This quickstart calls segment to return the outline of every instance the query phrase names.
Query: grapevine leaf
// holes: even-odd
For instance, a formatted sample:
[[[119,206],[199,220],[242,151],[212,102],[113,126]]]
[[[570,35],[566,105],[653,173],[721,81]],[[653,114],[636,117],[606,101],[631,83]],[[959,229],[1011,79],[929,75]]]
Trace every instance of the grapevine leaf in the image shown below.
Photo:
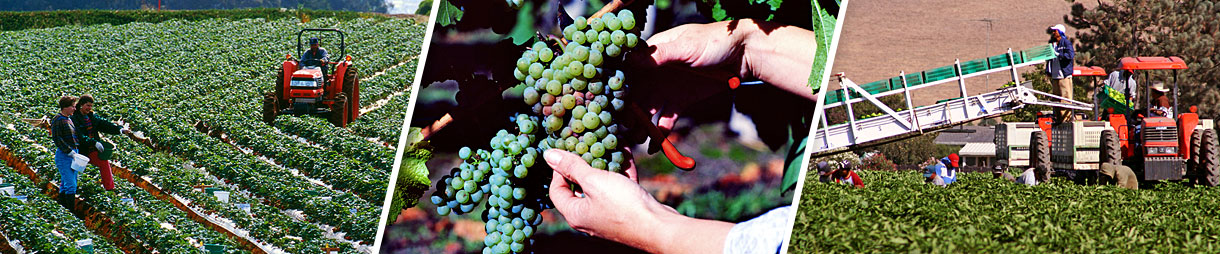
[[[517,20],[516,24],[508,35],[516,45],[523,45],[528,42],[534,37],[536,29],[535,26],[535,22],[533,12],[534,3],[530,2],[524,2],[521,7],[521,8],[517,13]]]
[[[827,9],[822,7],[818,1],[812,1],[813,5],[814,26],[816,37],[817,48],[813,68],[810,75],[809,82],[814,91],[818,90],[823,82],[822,78],[826,65],[831,44],[834,34],[835,25],[836,21],[836,17],[829,13]]]
[[[464,13],[462,9],[454,5],[448,0],[445,0],[440,2],[437,12],[437,24],[441,26],[447,26],[452,25],[456,23],[461,20]]]

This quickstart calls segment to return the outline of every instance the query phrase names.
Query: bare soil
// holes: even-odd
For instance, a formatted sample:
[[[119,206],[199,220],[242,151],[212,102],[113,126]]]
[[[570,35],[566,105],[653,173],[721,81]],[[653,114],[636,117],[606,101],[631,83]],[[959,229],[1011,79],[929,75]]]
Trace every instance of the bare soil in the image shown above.
[[[1070,13],[1071,3],[1061,0],[1003,1],[999,0],[960,1],[954,0],[859,0],[848,3],[837,52],[832,69],[833,73],[844,72],[852,81],[862,84],[899,75],[900,70],[910,73],[952,64],[956,58],[965,61],[1004,53],[1008,48],[1018,51],[1047,43],[1046,27],[1063,23],[1064,17]],[[913,94],[915,106],[931,104],[938,100],[959,97],[961,92],[957,85],[947,84],[918,90]],[[991,91],[1012,80],[1008,72],[965,80],[969,96]],[[838,88],[837,80],[832,79],[830,88]],[[1031,71],[1034,67],[1025,67],[1020,72]],[[1069,36],[1076,31],[1069,27]],[[1086,8],[1097,5],[1086,3]]]

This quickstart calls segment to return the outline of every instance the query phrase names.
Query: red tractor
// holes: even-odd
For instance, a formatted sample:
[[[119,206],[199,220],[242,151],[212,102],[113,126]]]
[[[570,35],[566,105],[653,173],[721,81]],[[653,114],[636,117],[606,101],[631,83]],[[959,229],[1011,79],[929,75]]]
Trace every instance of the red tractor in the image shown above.
[[[274,94],[266,94],[263,103],[263,121],[269,124],[280,114],[303,115],[325,115],[332,124],[342,128],[359,116],[359,77],[351,56],[346,54],[345,45],[345,33],[337,29],[325,29],[311,28],[300,30],[297,34],[297,51],[303,58],[306,54],[302,47],[302,34],[306,32],[333,32],[339,34],[342,62],[333,62],[317,59],[295,60],[290,53],[283,62],[276,79]]]
[[[1102,157],[1123,158],[1119,162],[1131,167],[1144,181],[1169,180],[1179,180],[1185,177],[1195,183],[1210,186],[1217,186],[1220,173],[1220,154],[1218,154],[1218,138],[1212,119],[1199,119],[1196,106],[1190,106],[1188,111],[1180,111],[1178,104],[1178,70],[1188,69],[1187,65],[1180,57],[1128,57],[1120,59],[1119,69],[1137,73],[1141,70],[1144,74],[1142,82],[1138,82],[1143,88],[1133,101],[1142,108],[1130,109],[1121,104],[1102,108],[1108,115],[1103,117],[1113,129],[1109,135],[1103,134]],[[1149,76],[1150,70],[1172,70],[1172,89],[1165,93],[1172,104],[1168,110],[1155,110],[1152,96],[1153,80]],[[1130,91],[1120,91],[1126,99],[1133,97]]]

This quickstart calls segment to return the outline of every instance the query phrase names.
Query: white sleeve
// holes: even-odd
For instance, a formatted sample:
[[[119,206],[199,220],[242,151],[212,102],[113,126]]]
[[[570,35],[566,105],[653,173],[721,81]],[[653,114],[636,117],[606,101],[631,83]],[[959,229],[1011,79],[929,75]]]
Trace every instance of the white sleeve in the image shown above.
[[[726,237],[723,250],[725,254],[770,254],[779,253],[781,247],[788,239],[791,230],[790,226],[793,210],[792,206],[784,206],[770,211],[756,218],[734,225]]]

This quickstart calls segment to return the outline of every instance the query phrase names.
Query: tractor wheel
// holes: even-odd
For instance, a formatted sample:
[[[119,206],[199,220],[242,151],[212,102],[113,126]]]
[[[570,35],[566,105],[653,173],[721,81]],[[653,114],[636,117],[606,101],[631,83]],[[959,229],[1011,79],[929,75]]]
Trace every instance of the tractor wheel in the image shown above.
[[[1206,175],[1206,173],[1200,170],[1199,164],[1200,148],[1202,141],[1203,130],[1196,130],[1190,135],[1189,144],[1190,147],[1188,153],[1190,158],[1186,161],[1187,173],[1193,184],[1203,184],[1203,179]]]
[[[1031,164],[1034,168],[1035,176],[1039,182],[1045,182],[1049,180],[1053,169],[1051,164],[1049,143],[1046,138],[1044,132],[1039,131],[1031,133],[1030,148],[1030,156]]]
[[[1220,141],[1215,130],[1213,129],[1204,130],[1201,140],[1199,155],[1200,155],[1198,164],[1199,170],[1203,172],[1206,177],[1203,177],[1204,183],[1208,186],[1217,186],[1220,181],[1217,176],[1220,176]]]
[[[345,94],[341,93],[336,96],[336,102],[331,105],[331,112],[329,117],[329,121],[334,125],[341,128],[345,127],[348,121],[347,117],[348,113],[346,106],[347,98]]]
[[[352,121],[359,117],[361,104],[360,105],[359,86],[359,77],[357,69],[353,66],[349,65],[345,72],[343,84],[343,93],[347,95],[349,99],[345,102],[348,108],[347,118],[348,122]]]
[[[1100,156],[1101,154],[1100,162],[1118,165],[1122,165],[1121,149],[1117,133],[1112,130],[1104,130],[1101,134],[1101,146]]]
[[[277,103],[276,106],[276,112],[280,109],[284,109],[288,108],[289,100],[283,100],[285,94],[283,81],[284,79],[284,70],[282,66],[277,73],[277,78],[275,82],[275,93],[274,95]]]
[[[268,124],[272,124],[276,117],[278,112],[277,103],[277,99],[274,94],[268,94],[264,96],[262,114],[264,122]]]

